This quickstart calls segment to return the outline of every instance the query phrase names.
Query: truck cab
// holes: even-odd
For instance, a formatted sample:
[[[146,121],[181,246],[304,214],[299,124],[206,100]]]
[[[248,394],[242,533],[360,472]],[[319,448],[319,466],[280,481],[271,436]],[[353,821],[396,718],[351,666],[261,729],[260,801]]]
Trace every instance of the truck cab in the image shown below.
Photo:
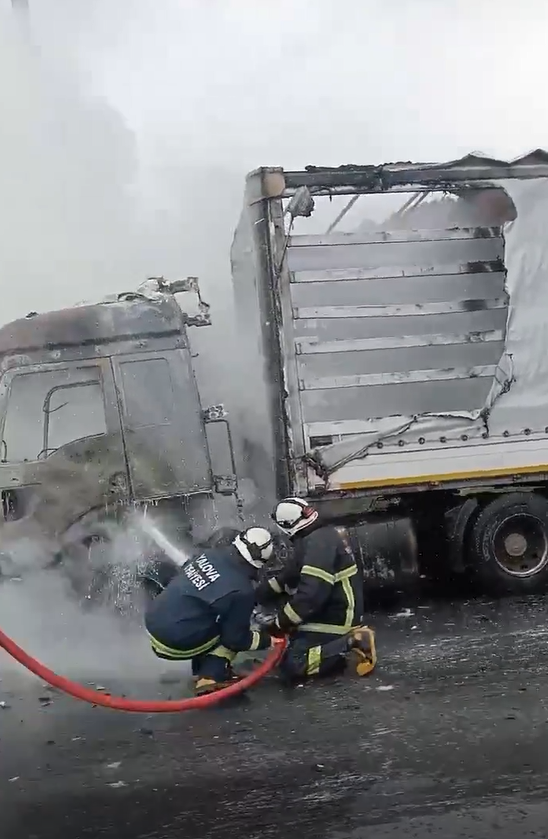
[[[57,553],[66,535],[76,524],[134,505],[170,506],[192,527],[192,506],[210,507],[216,495],[233,495],[236,490],[235,475],[214,475],[206,427],[212,422],[227,424],[222,406],[203,409],[193,369],[188,327],[210,325],[209,308],[202,300],[195,277],[169,284],[162,279],[149,282],[136,293],[119,294],[104,302],[43,314],[31,314],[0,329],[0,477],[4,519],[1,531],[2,552],[24,539],[38,540],[49,556]],[[198,298],[198,312],[191,316],[182,311],[175,294],[194,291]]]

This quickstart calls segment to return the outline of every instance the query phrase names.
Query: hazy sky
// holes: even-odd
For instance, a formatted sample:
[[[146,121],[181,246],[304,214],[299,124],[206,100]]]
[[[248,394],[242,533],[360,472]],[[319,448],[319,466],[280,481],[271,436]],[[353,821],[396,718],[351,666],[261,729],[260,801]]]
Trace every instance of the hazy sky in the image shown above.
[[[547,65],[548,6],[540,0],[517,2],[494,0],[395,0],[389,3],[364,0],[84,0],[40,0],[43,15],[48,7],[70,7],[72,23],[77,27],[79,10],[88,9],[80,34],[99,83],[136,127],[197,160],[214,160],[245,168],[265,162],[297,166],[308,162],[371,161],[411,157],[423,159],[457,155],[473,148],[503,155],[517,155],[525,148],[541,144],[548,130],[548,116],[544,109],[543,82]]]
[[[473,149],[509,158],[548,143],[548,113],[545,108],[544,81],[547,75],[548,5],[541,0],[392,0],[384,3],[357,0],[30,0],[34,40],[42,49],[30,62],[9,27],[9,1],[0,0],[0,102],[4,110],[0,135],[3,247],[0,251],[4,320],[34,308],[62,305],[138,283],[147,273],[200,274],[210,289],[228,282],[228,248],[239,211],[245,171],[265,163],[297,167],[308,163],[379,162],[388,160],[453,158]]]

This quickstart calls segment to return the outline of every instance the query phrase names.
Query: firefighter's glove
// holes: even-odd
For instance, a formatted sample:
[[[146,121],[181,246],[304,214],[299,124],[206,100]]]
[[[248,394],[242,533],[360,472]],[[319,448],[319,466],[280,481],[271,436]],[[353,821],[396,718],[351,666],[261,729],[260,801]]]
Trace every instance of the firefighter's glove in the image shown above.
[[[283,639],[286,633],[282,631],[278,620],[277,618],[268,624],[265,628],[268,633],[275,639]]]

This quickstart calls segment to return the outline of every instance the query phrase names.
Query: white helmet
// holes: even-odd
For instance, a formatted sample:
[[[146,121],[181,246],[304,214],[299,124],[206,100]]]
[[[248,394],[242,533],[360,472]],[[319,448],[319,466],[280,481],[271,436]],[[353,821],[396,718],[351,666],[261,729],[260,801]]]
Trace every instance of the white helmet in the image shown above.
[[[284,499],[277,504],[272,514],[272,518],[281,530],[291,537],[317,520],[318,516],[318,512],[303,499],[291,497]]]
[[[239,533],[232,543],[244,559],[256,568],[261,568],[268,559],[272,556],[273,550],[273,545],[272,536],[266,528],[258,527],[252,527]]]

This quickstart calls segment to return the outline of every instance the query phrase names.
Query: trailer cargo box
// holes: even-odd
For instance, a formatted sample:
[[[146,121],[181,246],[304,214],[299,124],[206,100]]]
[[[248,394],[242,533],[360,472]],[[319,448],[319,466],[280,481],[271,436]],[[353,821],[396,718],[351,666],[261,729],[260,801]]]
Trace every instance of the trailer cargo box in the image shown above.
[[[248,176],[245,207],[233,246],[234,283],[246,365],[246,381],[255,394],[252,409],[246,411],[249,435],[275,465],[277,494],[295,493],[327,500],[334,514],[365,513],[392,503],[423,519],[440,507],[444,520],[468,498],[475,512],[459,528],[468,534],[473,520],[497,494],[520,487],[537,506],[543,503],[548,466],[548,241],[544,232],[548,206],[548,153],[538,151],[510,163],[472,155],[446,164],[388,164],[381,166],[310,167],[300,173],[265,167]],[[525,563],[527,526],[500,533],[502,549],[515,563],[513,582],[532,578],[531,568],[548,561],[544,523],[534,540],[533,559]],[[382,221],[355,215],[364,197],[400,198],[400,208]],[[327,226],[321,205],[330,203],[340,208]],[[525,510],[530,526],[542,515]],[[476,543],[476,552],[496,550]],[[477,563],[469,549],[463,561]]]

